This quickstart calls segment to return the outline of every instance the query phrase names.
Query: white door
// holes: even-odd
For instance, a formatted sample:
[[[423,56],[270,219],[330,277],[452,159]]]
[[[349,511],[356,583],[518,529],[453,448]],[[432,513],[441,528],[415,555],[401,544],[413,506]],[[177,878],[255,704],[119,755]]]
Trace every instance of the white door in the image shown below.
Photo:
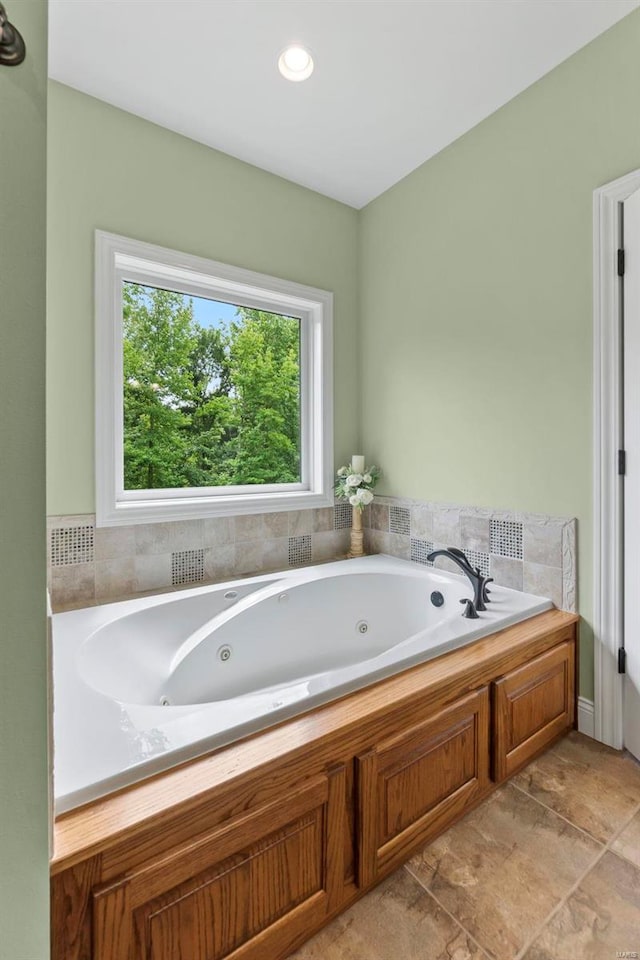
[[[626,469],[624,485],[624,639],[626,658],[623,693],[623,730],[624,746],[640,760],[640,189],[624,201],[623,228],[625,261],[623,291],[624,409],[624,442],[626,453]]]

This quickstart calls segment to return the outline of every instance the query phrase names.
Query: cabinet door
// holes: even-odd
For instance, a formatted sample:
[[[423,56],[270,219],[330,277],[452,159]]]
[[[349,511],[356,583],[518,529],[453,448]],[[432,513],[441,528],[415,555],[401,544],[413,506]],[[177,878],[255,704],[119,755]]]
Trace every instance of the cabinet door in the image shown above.
[[[485,791],[489,783],[488,688],[485,687],[466,696],[428,719],[414,725],[383,741],[358,759],[359,823],[359,849],[358,882],[361,887],[367,885],[392,866],[405,860],[418,845],[427,841],[458,816]]]
[[[319,927],[328,913],[338,905],[344,890],[343,839],[345,783],[343,767],[308,781],[290,790],[286,799],[247,813],[147,867],[93,892],[93,960],[264,960],[286,956],[303,931]]]
[[[501,678],[493,684],[494,732],[493,779],[500,781],[511,775],[563,731],[574,725],[575,659],[573,640],[561,644]]]

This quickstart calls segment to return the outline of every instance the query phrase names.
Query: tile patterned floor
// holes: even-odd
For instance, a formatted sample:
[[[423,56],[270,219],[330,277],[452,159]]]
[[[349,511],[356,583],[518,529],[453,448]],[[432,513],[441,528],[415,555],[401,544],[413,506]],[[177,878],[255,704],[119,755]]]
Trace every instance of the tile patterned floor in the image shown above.
[[[640,958],[640,765],[629,756],[609,749],[577,733],[571,733],[494,794],[296,952],[290,960],[615,960]]]

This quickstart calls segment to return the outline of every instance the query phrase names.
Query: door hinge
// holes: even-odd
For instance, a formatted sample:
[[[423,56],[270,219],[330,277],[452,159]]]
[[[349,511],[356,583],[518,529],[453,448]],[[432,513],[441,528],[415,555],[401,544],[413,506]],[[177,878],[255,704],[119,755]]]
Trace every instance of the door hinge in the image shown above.
[[[626,652],[624,648],[618,648],[618,674],[626,674]]]
[[[625,270],[625,253],[624,249],[617,249],[617,275],[621,277],[624,276]]]
[[[617,462],[618,470],[618,475],[622,476],[626,475],[626,450],[618,450]]]

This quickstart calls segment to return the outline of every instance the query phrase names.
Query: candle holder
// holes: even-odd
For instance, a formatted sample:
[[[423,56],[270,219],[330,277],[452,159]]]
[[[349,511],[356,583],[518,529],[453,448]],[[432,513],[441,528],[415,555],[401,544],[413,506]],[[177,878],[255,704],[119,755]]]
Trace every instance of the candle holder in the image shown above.
[[[363,510],[374,500],[373,490],[381,474],[380,470],[377,466],[366,467],[364,455],[354,454],[350,463],[339,468],[337,472],[334,490],[337,501],[348,501],[352,507],[352,522],[350,534],[350,548],[348,558],[358,558],[364,556]]]
[[[349,558],[356,558],[364,556],[364,536],[362,518],[362,512],[359,508],[354,506],[352,509],[352,521],[350,545]]]

